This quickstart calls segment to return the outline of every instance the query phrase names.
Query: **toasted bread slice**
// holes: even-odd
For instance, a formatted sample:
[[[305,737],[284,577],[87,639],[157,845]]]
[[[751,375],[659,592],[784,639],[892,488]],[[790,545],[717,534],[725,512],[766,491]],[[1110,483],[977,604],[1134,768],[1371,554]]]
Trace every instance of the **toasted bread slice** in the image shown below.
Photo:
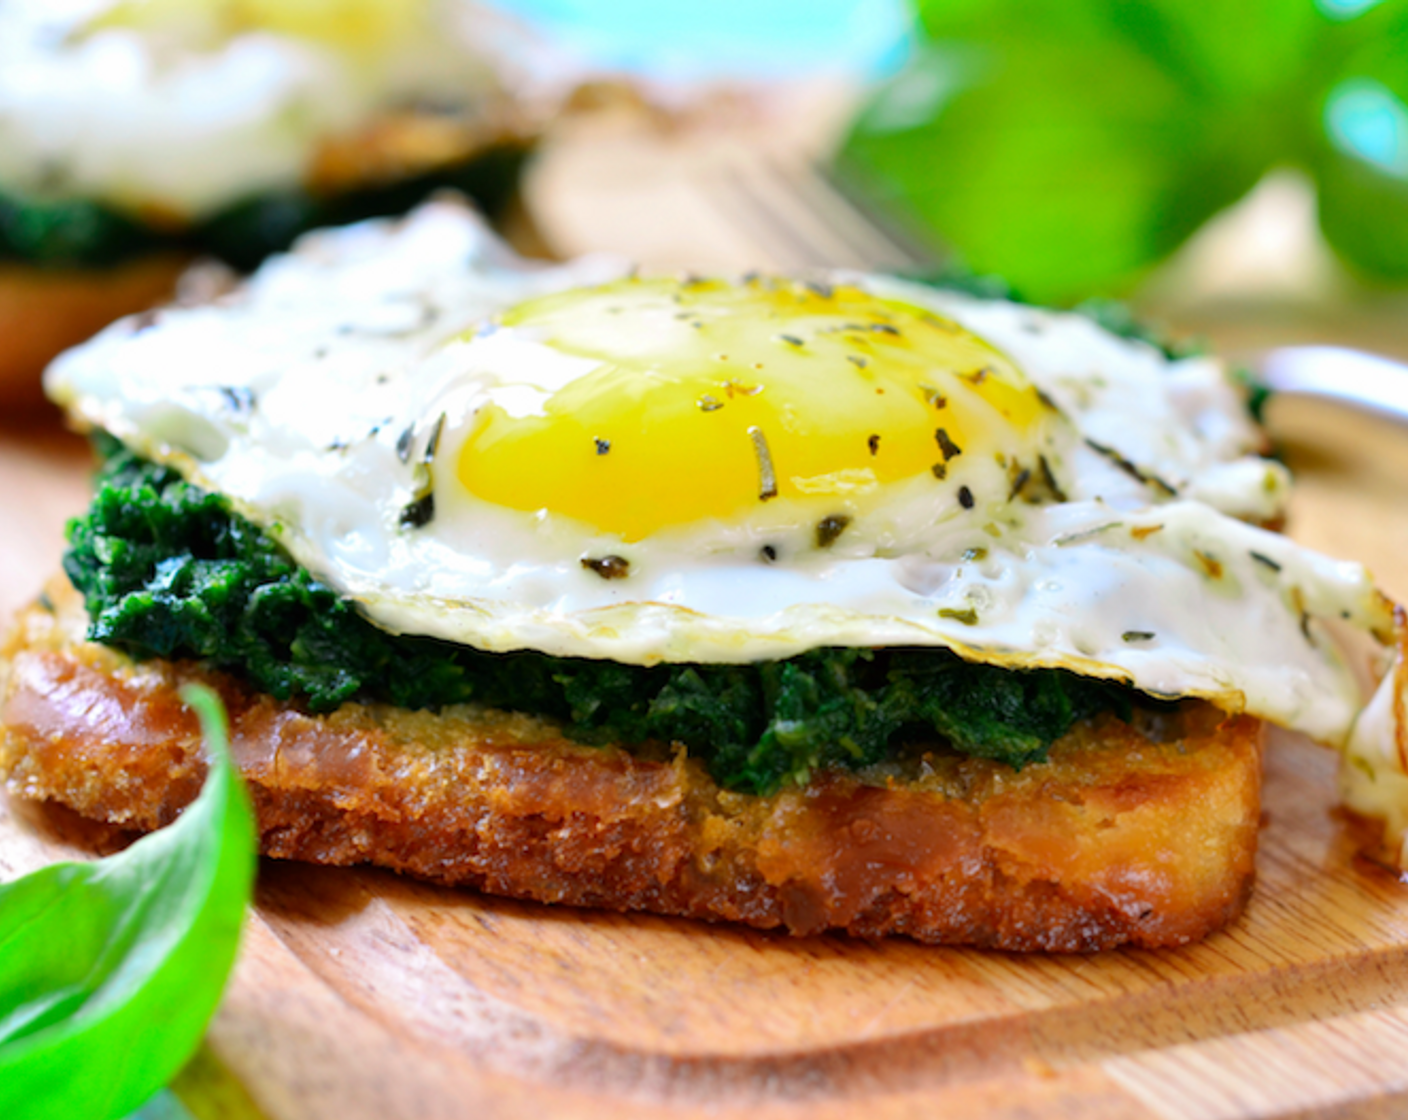
[[[0,768],[15,796],[61,802],[85,816],[135,831],[169,822],[196,794],[204,773],[197,722],[177,696],[182,683],[197,679],[217,689],[230,710],[234,754],[253,794],[266,855],[331,864],[372,863],[425,878],[527,899],[735,921],[804,935],[830,929],[1017,950],[1085,951],[1118,945],[1165,946],[1201,938],[1238,914],[1252,885],[1259,814],[1261,727],[1256,719],[1227,716],[1200,701],[1130,726],[1109,715],[1078,726],[1052,749],[1050,761],[1021,770],[936,749],[882,773],[823,773],[807,786],[760,798],[721,790],[682,748],[652,757],[569,742],[555,725],[529,716],[462,705],[436,714],[349,703],[330,715],[311,715],[193,663],[140,662],[84,639],[86,617],[76,592],[60,580],[21,619],[0,653]]]
[[[61,350],[87,338],[117,318],[171,299],[179,274],[190,263],[187,253],[148,254],[109,268],[42,268],[21,262],[0,262],[0,338],[7,340],[0,356],[0,405],[35,405],[43,400],[40,377],[45,366]]]

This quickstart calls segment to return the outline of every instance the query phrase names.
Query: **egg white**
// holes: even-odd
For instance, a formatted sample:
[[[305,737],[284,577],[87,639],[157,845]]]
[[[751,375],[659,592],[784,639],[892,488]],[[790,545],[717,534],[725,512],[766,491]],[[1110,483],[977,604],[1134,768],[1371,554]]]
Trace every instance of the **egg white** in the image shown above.
[[[1342,744],[1360,707],[1357,686],[1319,625],[1330,617],[1383,633],[1390,611],[1361,566],[1326,559],[1254,524],[1280,518],[1289,489],[1283,468],[1258,456],[1259,438],[1219,363],[1206,357],[1171,361],[1148,345],[1114,337],[1081,316],[965,297],[879,277],[836,278],[951,318],[1011,357],[1060,414],[1048,438],[1066,500],[1027,505],[989,484],[969,510],[914,484],[893,487],[829,549],[804,547],[809,522],[783,538],[773,506],[757,517],[677,527],[631,543],[545,509],[532,514],[492,505],[467,494],[450,470],[427,471],[427,447],[453,459],[484,402],[495,395],[527,410],[591,366],[521,331],[464,336],[488,317],[534,296],[626,277],[627,264],[601,256],[552,267],[518,261],[466,208],[442,201],[399,223],[378,222],[310,236],[220,303],[122,322],[56,362],[46,378],[50,394],[79,418],[220,492],[382,627],[497,650],[523,649],[644,664],[666,661],[745,662],[826,646],[946,646],[971,659],[1014,667],[1051,666],[1121,680],[1161,696],[1202,696]],[[603,579],[581,560],[610,554],[630,559],[629,579]],[[403,512],[433,484],[434,519],[407,527]],[[772,564],[759,560],[761,544],[790,540]],[[992,464],[955,462],[984,479]]]

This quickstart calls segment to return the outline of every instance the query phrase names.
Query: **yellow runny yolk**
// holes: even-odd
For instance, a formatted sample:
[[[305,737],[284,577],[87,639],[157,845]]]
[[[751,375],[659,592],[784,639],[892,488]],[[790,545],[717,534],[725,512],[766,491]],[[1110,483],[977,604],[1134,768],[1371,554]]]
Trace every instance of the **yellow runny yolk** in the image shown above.
[[[426,20],[426,0],[225,0],[215,5],[206,0],[117,0],[99,12],[84,28],[89,32],[119,27],[155,33],[181,33],[218,44],[240,34],[260,31],[321,42],[356,53],[376,54],[386,51],[389,46],[417,29]]]
[[[1038,426],[1050,415],[1036,391],[1007,357],[957,324],[925,310],[860,290],[766,279],[743,282],[632,279],[531,300],[500,317],[496,328],[513,331],[586,362],[587,371],[549,394],[539,409],[522,416],[492,403],[480,410],[461,452],[457,472],[465,489],[482,500],[518,510],[568,516],[632,543],[680,524],[744,517],[762,504],[794,505],[811,518],[841,504],[864,504],[887,485],[923,477],[954,505],[971,505],[975,495],[959,493],[966,465],[981,459],[993,476],[993,464],[1035,459]]]

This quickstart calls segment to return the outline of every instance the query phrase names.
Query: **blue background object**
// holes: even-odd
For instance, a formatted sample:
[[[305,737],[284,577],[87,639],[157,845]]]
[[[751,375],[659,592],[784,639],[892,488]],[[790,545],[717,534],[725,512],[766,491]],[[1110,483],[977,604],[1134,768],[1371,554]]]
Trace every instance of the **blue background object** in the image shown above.
[[[891,72],[903,59],[909,24],[909,9],[904,0],[497,0],[499,6],[537,23],[599,65],[662,77],[689,78],[730,77],[792,77],[812,72],[844,72],[873,75]]]

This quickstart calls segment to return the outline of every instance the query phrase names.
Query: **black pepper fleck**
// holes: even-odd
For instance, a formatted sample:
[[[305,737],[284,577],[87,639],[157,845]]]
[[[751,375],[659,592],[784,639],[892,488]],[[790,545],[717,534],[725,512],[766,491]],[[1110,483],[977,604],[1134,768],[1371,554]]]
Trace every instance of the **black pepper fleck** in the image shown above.
[[[609,439],[598,437],[593,437],[597,456],[603,456],[609,453],[611,449],[611,443]]]
[[[944,428],[938,428],[935,433],[936,442],[946,462],[962,453],[962,449],[953,442]]]
[[[830,515],[823,518],[817,523],[815,531],[815,544],[818,549],[829,548],[851,523],[852,518],[846,515]]]
[[[975,506],[975,501],[970,489],[966,485],[960,487],[957,495],[960,505],[966,510],[971,510]]]
[[[399,520],[401,527],[410,529],[423,527],[433,520],[435,513],[435,504],[433,492],[422,495],[403,508]]]
[[[629,561],[619,556],[609,555],[601,558],[584,557],[581,561],[582,567],[594,572],[603,579],[611,580],[626,578],[629,573]]]

